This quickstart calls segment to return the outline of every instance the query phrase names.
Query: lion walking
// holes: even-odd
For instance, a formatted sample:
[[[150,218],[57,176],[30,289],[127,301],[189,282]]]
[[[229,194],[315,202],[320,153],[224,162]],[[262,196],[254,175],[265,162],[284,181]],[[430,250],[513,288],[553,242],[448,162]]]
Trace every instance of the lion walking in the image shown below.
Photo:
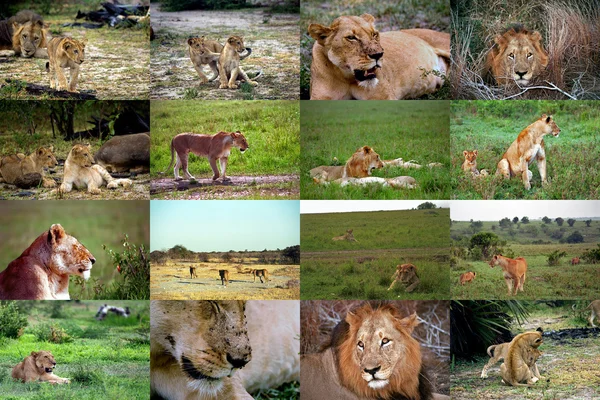
[[[191,266],[189,267],[190,271],[190,279],[195,278],[193,277],[197,278],[196,269],[198,267],[194,266]]]

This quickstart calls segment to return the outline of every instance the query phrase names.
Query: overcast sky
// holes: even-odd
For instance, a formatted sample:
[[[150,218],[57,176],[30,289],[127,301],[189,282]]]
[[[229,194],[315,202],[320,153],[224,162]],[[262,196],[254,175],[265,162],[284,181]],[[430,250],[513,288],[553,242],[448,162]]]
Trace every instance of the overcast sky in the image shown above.
[[[300,214],[326,213],[364,211],[400,210],[410,209],[415,208],[422,203],[429,201],[435,204],[440,208],[448,208],[451,201],[423,200],[334,200],[312,200],[308,201],[302,200],[300,206]]]
[[[189,200],[177,201],[153,201],[150,206],[151,212],[151,251],[169,249],[176,245],[182,245],[193,251],[264,250],[283,249],[287,247],[300,244],[299,233],[300,228],[299,213],[299,201],[286,200],[274,201],[244,200],[193,201]]]
[[[474,200],[470,201],[462,200],[460,201],[451,201],[451,219],[459,221],[479,220],[484,221],[494,221],[499,220],[505,217],[512,218],[516,216],[521,218],[526,215],[529,219],[540,219],[547,215],[550,218],[562,217],[563,218],[587,218],[600,217],[600,201],[580,201],[558,200],[553,201],[547,200]]]

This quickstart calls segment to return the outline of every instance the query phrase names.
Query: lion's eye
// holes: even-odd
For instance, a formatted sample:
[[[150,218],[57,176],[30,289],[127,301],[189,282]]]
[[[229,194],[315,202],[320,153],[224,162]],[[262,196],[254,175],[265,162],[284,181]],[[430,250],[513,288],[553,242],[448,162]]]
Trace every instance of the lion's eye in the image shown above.
[[[355,37],[357,36],[352,35],[348,36],[347,35],[346,39],[352,41],[354,41],[359,40]]]
[[[361,341],[359,341],[357,345],[359,348],[360,349],[364,349],[364,343]]]
[[[527,58],[530,58],[534,55],[532,53],[528,53],[527,56]]]
[[[514,59],[514,54],[512,53],[511,52],[508,56],[509,59]]]
[[[382,342],[382,346],[383,346],[389,343],[390,341],[389,339],[385,338],[383,338],[381,344]]]

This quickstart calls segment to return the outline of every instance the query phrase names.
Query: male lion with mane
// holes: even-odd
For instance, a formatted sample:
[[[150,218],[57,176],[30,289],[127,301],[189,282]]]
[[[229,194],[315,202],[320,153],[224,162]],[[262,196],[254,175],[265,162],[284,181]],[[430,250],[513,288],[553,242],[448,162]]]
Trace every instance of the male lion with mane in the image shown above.
[[[47,32],[49,25],[43,21],[41,16],[29,10],[23,10],[7,20],[0,21],[0,50],[13,50],[16,56],[20,56],[26,58],[47,58],[48,56],[46,49],[47,43]]]
[[[66,378],[62,378],[53,374],[53,370],[56,366],[56,362],[52,353],[45,351],[40,351],[38,352],[32,351],[31,354],[13,368],[11,375],[13,379],[22,381],[23,383],[30,382],[47,382],[53,384],[69,384],[70,380]]]
[[[303,356],[301,374],[301,399],[306,400],[321,400],[325,392],[328,398],[342,400],[374,399],[389,400],[412,400],[449,399],[448,396],[432,393],[433,389],[422,363],[420,344],[411,336],[415,327],[419,324],[416,313],[405,318],[391,302],[378,302],[373,305],[367,302],[348,312],[344,320],[340,321],[334,329],[329,343],[322,352]]]
[[[369,100],[394,100],[408,98],[415,98],[437,91],[443,84],[448,71],[450,56],[450,34],[424,29],[412,29],[379,33],[374,26],[375,18],[369,14],[358,16],[343,16],[335,19],[329,27],[314,23],[309,25],[308,32],[316,41],[313,46],[312,55],[310,96],[312,100],[341,100],[346,99]]]
[[[335,181],[339,179],[350,178],[361,178],[371,176],[373,169],[383,168],[384,165],[378,153],[368,146],[364,146],[361,148],[357,149],[355,153],[348,159],[344,166],[320,166],[310,170],[310,176],[319,183],[324,182]]]
[[[151,396],[157,395],[169,400],[201,399],[206,400],[252,400],[249,392],[278,386],[284,383],[298,379],[300,370],[299,347],[300,324],[299,301],[151,301]]]

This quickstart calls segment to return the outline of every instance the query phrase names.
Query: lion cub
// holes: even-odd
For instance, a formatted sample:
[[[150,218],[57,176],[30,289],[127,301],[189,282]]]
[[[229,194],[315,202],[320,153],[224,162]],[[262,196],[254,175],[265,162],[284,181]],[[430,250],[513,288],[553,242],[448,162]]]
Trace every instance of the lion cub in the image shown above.
[[[199,75],[201,84],[214,81],[219,76],[218,61],[224,46],[213,40],[208,40],[203,36],[199,37],[189,38],[187,42],[189,47],[189,55],[194,67]],[[202,65],[209,65],[213,74],[213,75],[209,80],[202,70]],[[252,52],[250,48],[246,48],[248,54],[240,55],[240,60],[247,58]]]
[[[43,187],[48,188],[55,187],[56,183],[52,178],[44,176],[44,168],[52,168],[57,165],[57,161],[53,153],[54,149],[51,145],[50,147],[40,147],[34,152],[27,156],[21,153],[4,157],[0,161],[0,182],[4,182],[15,185],[21,188],[28,188],[32,186],[37,186],[41,182]]]
[[[47,46],[48,50],[49,60],[47,64],[47,69],[50,75],[50,86],[52,89],[67,90],[70,92],[79,93],[76,89],[80,65],[84,62],[86,38],[81,41],[66,37],[54,37],[49,41]],[[67,82],[62,68],[70,68],[70,81],[67,88]]]
[[[90,152],[90,145],[76,144],[70,151],[65,162],[64,175],[63,182],[59,189],[59,193],[67,193],[71,191],[74,184],[77,189],[83,189],[87,186],[87,192],[93,194],[99,194],[101,185],[106,184],[107,188],[112,189],[116,188],[120,185],[124,187],[129,187],[133,182],[129,179],[115,179],[101,166],[97,164],[93,164],[94,159]]]
[[[219,89],[237,89],[236,80],[239,74],[247,83],[253,86],[258,86],[257,82],[250,80],[246,73],[242,69],[240,65],[241,56],[240,55],[245,49],[243,38],[239,36],[232,36],[227,41],[221,53],[218,61],[219,65],[220,84]]]
[[[480,177],[489,175],[488,171],[483,168],[480,172],[477,168],[477,160],[478,150],[468,151],[464,149],[463,153],[465,160],[462,165],[462,170],[466,173],[470,173],[474,176]]]
[[[465,283],[471,283],[475,278],[477,273],[470,271],[467,272],[460,275],[460,284],[464,286]]]

